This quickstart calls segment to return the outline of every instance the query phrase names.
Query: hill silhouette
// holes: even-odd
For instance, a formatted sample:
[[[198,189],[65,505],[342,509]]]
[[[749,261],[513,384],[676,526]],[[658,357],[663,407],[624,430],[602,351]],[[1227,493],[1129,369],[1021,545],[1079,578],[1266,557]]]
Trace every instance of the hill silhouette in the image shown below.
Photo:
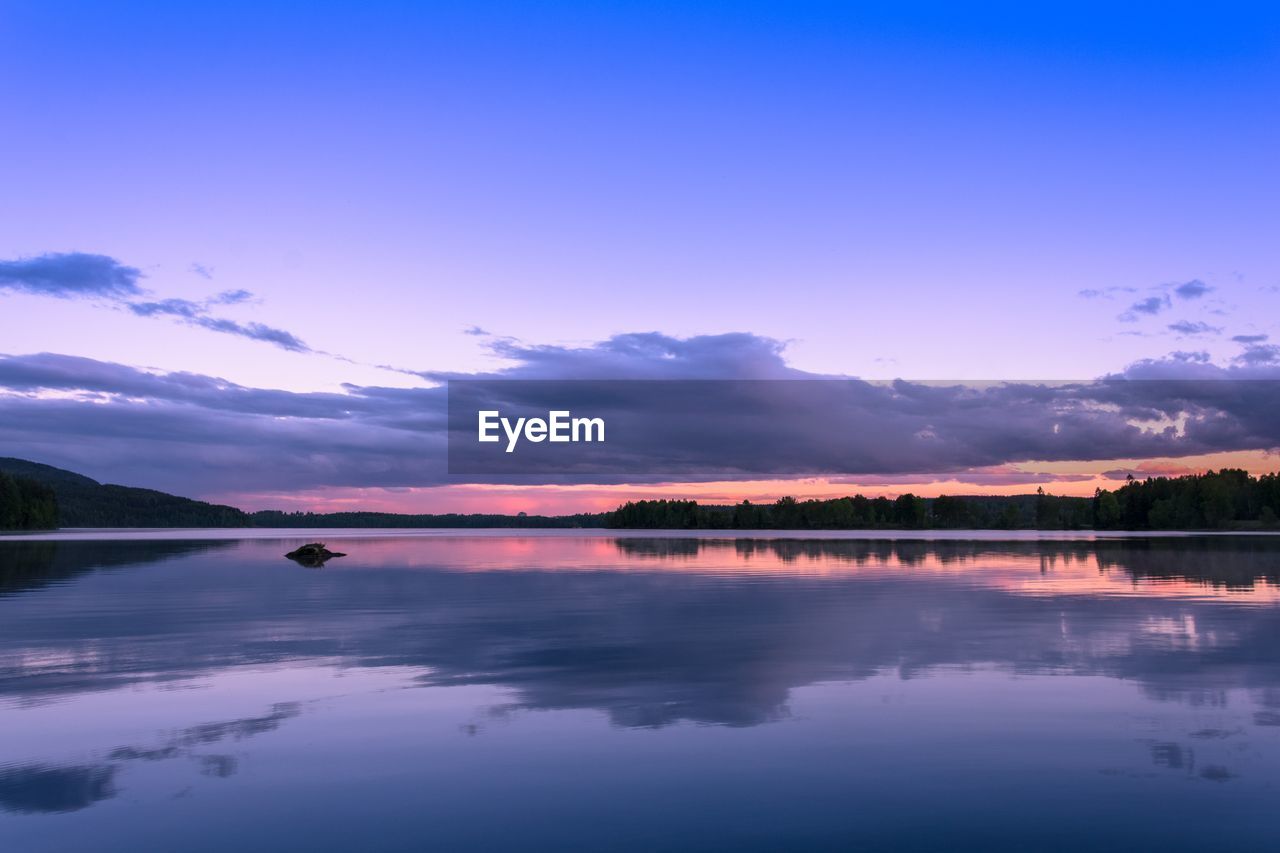
[[[40,463],[0,456],[0,472],[44,485],[53,490],[57,505],[57,524],[62,527],[234,527],[253,526],[250,516],[239,509],[176,496],[155,490],[101,483],[80,474]]]
[[[229,506],[214,504],[149,489],[101,483],[86,476],[50,465],[9,457],[0,457],[0,475],[49,488],[57,499],[56,526],[68,528],[130,527],[273,528],[485,528],[558,528],[602,526],[603,515],[590,514],[559,516],[483,514],[404,514],[372,512],[310,513],[267,510],[251,513]],[[0,515],[0,529],[50,528],[54,524],[4,524]]]

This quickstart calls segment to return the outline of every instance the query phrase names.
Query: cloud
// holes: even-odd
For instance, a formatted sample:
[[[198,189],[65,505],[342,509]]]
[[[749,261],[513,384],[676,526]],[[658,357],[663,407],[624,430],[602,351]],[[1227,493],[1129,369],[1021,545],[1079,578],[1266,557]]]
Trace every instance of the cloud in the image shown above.
[[[211,280],[213,277],[214,268],[198,263],[193,263],[188,267],[189,271],[207,280]]]
[[[1135,322],[1139,319],[1139,315],[1153,316],[1170,307],[1172,303],[1167,295],[1159,295],[1145,298],[1134,302],[1127,311],[1117,317],[1123,322]]]
[[[477,325],[472,325],[464,330],[463,334],[470,336],[488,336],[492,333]]]
[[[51,390],[64,400],[77,400],[76,391],[95,402],[110,402],[117,399],[146,400],[156,405],[175,404],[186,408],[253,416],[260,415],[271,419],[336,420],[368,419],[376,423],[408,428],[443,428],[444,418],[424,419],[428,398],[443,398],[443,389],[387,389],[351,386],[348,393],[314,392],[305,393],[247,387],[215,377],[185,372],[157,372],[76,356],[44,353],[24,356],[0,356],[0,388],[26,395]]]
[[[1172,307],[1173,303],[1171,296],[1181,300],[1198,300],[1217,289],[1200,280],[1194,279],[1182,283],[1161,285],[1152,288],[1156,293],[1133,302],[1128,309],[1116,317],[1122,322],[1136,322],[1146,316],[1154,316]],[[1112,298],[1113,294],[1137,292],[1135,288],[1110,287],[1103,289],[1088,289],[1079,291],[1078,295],[1085,298]],[[1193,325],[1185,322],[1169,327],[1175,331],[1181,331],[1174,326],[1182,325]],[[1182,332],[1186,334],[1203,334],[1199,332]],[[1224,314],[1220,309],[1214,313]]]
[[[1247,335],[1236,335],[1231,338],[1231,341],[1242,344],[1255,344],[1264,342],[1269,339],[1269,335],[1265,334],[1251,334]]]
[[[254,298],[254,294],[248,290],[240,289],[234,289],[221,292],[217,294],[208,301],[212,304],[227,305],[239,304],[250,301]]]
[[[305,353],[314,351],[292,333],[256,322],[242,323],[210,315],[206,303],[198,303],[190,300],[173,298],[151,302],[133,302],[125,303],[128,310],[140,317],[171,316],[191,325],[217,332],[269,343],[289,351]],[[231,304],[252,297],[248,291],[228,291],[211,301],[221,304]]]
[[[149,317],[160,315],[166,315],[180,317],[186,319],[193,319],[206,310],[197,303],[188,300],[175,298],[152,302],[144,302],[126,303],[129,310],[138,316]]]
[[[1202,473],[1201,469],[1164,463],[1141,463],[1134,467],[1117,468],[1104,471],[1101,476],[1107,479],[1116,480],[1125,480],[1131,476],[1135,479],[1144,479],[1154,477],[1164,477],[1169,478]]]
[[[236,304],[252,298],[252,293],[244,290],[224,291],[204,303],[183,299],[173,298],[149,302],[124,302],[126,308],[137,316],[146,317],[166,316],[176,318],[187,324],[216,332],[272,344],[291,352],[308,353],[314,351],[306,343],[288,331],[256,322],[242,323],[225,318],[213,316],[209,313],[209,304]]]
[[[1208,285],[1202,281],[1197,279],[1193,279],[1183,283],[1175,285],[1172,289],[1174,293],[1178,298],[1190,300],[1199,299],[1216,289]]]
[[[252,340],[269,343],[291,352],[308,353],[313,351],[309,346],[290,332],[256,322],[242,323],[223,318],[201,317],[191,320],[192,324],[212,331],[243,337]]]
[[[1273,365],[1280,365],[1280,345],[1270,344],[1254,344],[1246,346],[1244,352],[1234,359],[1235,363],[1252,366]]]
[[[863,477],[829,478],[830,482],[847,484],[861,487],[888,486],[927,485],[951,482],[975,486],[1014,486],[1038,484],[1084,482],[1093,479],[1093,475],[1031,471],[1027,471],[1006,465],[997,465],[992,467],[933,473]]]
[[[55,253],[24,259],[0,262],[0,289],[63,298],[95,297],[108,299],[140,317],[170,317],[192,326],[270,344],[292,352],[308,353],[316,352],[298,337],[288,331],[256,322],[243,323],[213,315],[210,307],[241,304],[253,300],[253,293],[243,289],[225,290],[202,302],[176,298],[138,301],[146,292],[138,284],[142,272],[107,256],[82,253]],[[191,269],[206,278],[211,277],[210,270],[194,264]]]
[[[1209,334],[1217,334],[1222,332],[1222,328],[1208,324],[1202,321],[1195,321],[1183,320],[1168,325],[1169,330],[1181,335],[1190,336],[1195,336]]]
[[[1192,364],[1206,364],[1211,362],[1211,355],[1206,351],[1183,351],[1179,350],[1169,354],[1165,359],[1171,361]]]
[[[494,354],[514,362],[510,368],[483,374],[462,374],[438,371],[422,371],[417,374],[432,381],[446,381],[452,378],[535,379],[671,379],[752,378],[756,379],[815,378],[819,376],[790,368],[783,358],[785,342],[748,333],[733,333],[678,338],[654,332],[620,334],[586,346],[531,345],[508,338],[497,338],[487,344]]]
[[[1104,298],[1108,299],[1113,298],[1114,294],[1121,293],[1132,293],[1136,291],[1136,288],[1130,287],[1114,286],[1100,289],[1089,288],[1078,291],[1078,296],[1088,299],[1093,299]]]
[[[577,473],[475,481],[632,483],[814,476],[891,478],[993,469],[992,478],[1009,476],[996,467],[1044,461],[1176,457],[1280,446],[1280,351],[1255,352],[1224,368],[1197,352],[1138,362],[1116,375],[1064,384],[1006,383],[964,386],[908,382],[874,383],[845,378],[832,382],[774,382],[828,378],[787,366],[781,341],[744,333],[676,338],[656,333],[623,334],[586,346],[531,345],[503,338],[492,345],[513,364],[485,374],[422,372],[428,379],[653,379],[698,381],[674,384],[682,396],[660,399],[637,413],[632,383],[612,383],[613,390],[593,402],[593,414],[653,425],[669,414],[672,422],[607,448],[615,455]],[[447,388],[347,386],[344,393],[305,393],[243,386],[207,375],[150,371],[70,355],[0,356],[0,446],[9,454],[83,471],[97,479],[200,495],[342,487],[423,487],[469,480],[447,474]],[[505,412],[547,402],[529,398],[530,384],[503,382],[494,403]],[[761,419],[753,394],[789,394],[782,416]]]
[[[127,266],[106,255],[72,252],[68,253],[50,253],[23,259],[0,261],[0,291],[7,290],[63,298],[94,297],[116,299],[141,295],[145,291],[137,284],[143,276],[137,268]]]
[[[247,387],[201,374],[151,372],[113,363],[56,354],[0,357],[0,400],[0,444],[6,454],[38,460],[89,473],[98,479],[198,495],[220,491],[291,490],[327,485],[416,486],[445,483],[444,451],[445,431],[443,389],[351,388],[348,393],[302,393]]]

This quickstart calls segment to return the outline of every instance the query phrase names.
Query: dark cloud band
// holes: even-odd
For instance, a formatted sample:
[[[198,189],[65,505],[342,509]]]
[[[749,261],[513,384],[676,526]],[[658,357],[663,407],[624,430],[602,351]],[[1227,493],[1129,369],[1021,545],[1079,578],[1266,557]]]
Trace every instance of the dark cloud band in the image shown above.
[[[611,483],[805,476],[892,478],[979,469],[1025,461],[1176,457],[1223,451],[1264,450],[1280,446],[1280,365],[1257,357],[1225,368],[1194,357],[1142,361],[1111,377],[1070,383],[876,383],[817,376],[787,366],[779,341],[743,333],[682,338],[645,333],[619,336],[585,347],[530,346],[506,339],[493,344],[514,366],[489,374],[421,373],[431,381],[485,382],[495,408],[547,407],[555,400],[530,393],[534,386],[592,379],[662,380],[683,395],[653,402],[654,411],[671,411],[674,399],[687,402],[678,433],[646,430],[609,464],[495,477],[504,482]],[[200,374],[155,372],[68,355],[0,356],[0,453],[64,465],[102,479],[202,495],[334,487],[410,487],[455,483],[446,470],[447,403],[445,386],[410,388],[348,386],[343,393],[305,393],[248,387]],[[765,381],[795,391],[793,433],[783,435],[767,421],[753,422],[752,398],[742,389]],[[625,414],[638,404],[602,382],[589,404]]]

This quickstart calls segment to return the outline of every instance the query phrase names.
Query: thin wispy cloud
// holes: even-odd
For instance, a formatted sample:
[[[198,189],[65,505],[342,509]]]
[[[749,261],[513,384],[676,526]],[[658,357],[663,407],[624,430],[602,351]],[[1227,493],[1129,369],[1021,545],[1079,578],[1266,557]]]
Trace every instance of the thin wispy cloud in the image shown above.
[[[194,317],[205,310],[203,306],[189,300],[175,298],[152,302],[143,302],[127,303],[128,309],[136,315],[146,317],[161,316],[174,316],[189,319]]]
[[[1105,288],[1091,288],[1078,291],[1078,296],[1088,299],[1098,299],[1102,298],[1109,299],[1114,298],[1116,294],[1126,294],[1136,292],[1136,288],[1123,286],[1114,286]]]
[[[975,486],[1025,486],[1039,484],[1084,482],[1093,479],[1094,474],[1077,474],[1057,472],[1030,471],[1007,465],[989,466],[991,467],[898,476],[839,477],[829,478],[827,482],[863,487],[927,485],[953,481]]]
[[[1168,325],[1167,328],[1171,331],[1184,336],[1199,336],[1211,334],[1218,334],[1222,332],[1222,327],[1214,326],[1202,321],[1197,321],[1183,320]]]
[[[1178,298],[1190,300],[1198,299],[1215,290],[1215,288],[1198,279],[1194,279],[1183,283],[1173,286],[1173,292]]]
[[[240,289],[234,289],[221,292],[208,300],[210,304],[231,305],[244,303],[254,299],[254,294],[248,290]]]
[[[125,307],[135,315],[143,317],[165,316],[177,319],[183,323],[216,332],[272,344],[288,351],[305,353],[314,351],[306,343],[291,333],[281,329],[254,322],[242,323],[225,318],[211,315],[208,306],[212,304],[235,304],[221,301],[216,298],[210,302],[200,303],[189,300],[172,298],[153,302],[125,302]],[[237,291],[248,299],[251,295],[246,291]]]
[[[1133,323],[1147,317],[1153,317],[1173,307],[1175,301],[1196,301],[1217,290],[1200,279],[1192,279],[1184,282],[1163,284],[1147,289],[1153,294],[1136,300],[1116,318],[1122,322]],[[1137,289],[1132,287],[1110,287],[1099,289],[1088,289],[1077,291],[1080,297],[1091,299],[1113,299],[1116,294],[1137,293]],[[1188,324],[1184,322],[1170,325],[1170,330],[1182,334],[1204,334],[1207,330],[1189,331],[1174,327]],[[1213,313],[1221,315],[1225,313],[1220,309],[1208,309]]]
[[[178,298],[146,299],[151,294],[138,283],[144,276],[139,270],[106,255],[72,252],[48,254],[0,262],[0,292],[6,291],[68,299],[104,299],[140,317],[172,319],[194,327],[265,343],[293,352],[308,353],[316,351],[293,333],[258,322],[241,322],[215,315],[211,310],[214,306],[233,306],[251,301],[255,295],[244,289],[225,290],[206,300],[198,301]],[[211,278],[211,269],[193,263],[191,270],[205,278]]]
[[[1167,294],[1162,294],[1141,299],[1131,304],[1128,310],[1117,317],[1123,322],[1136,322],[1143,316],[1154,316],[1171,307],[1173,303]]]

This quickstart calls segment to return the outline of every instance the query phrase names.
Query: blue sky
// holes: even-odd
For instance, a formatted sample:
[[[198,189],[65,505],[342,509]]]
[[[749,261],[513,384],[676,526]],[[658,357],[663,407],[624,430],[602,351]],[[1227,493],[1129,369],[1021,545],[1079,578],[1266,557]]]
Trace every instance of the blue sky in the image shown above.
[[[678,338],[736,332],[784,342],[787,364],[808,372],[924,378],[1090,377],[1173,352],[1201,352],[1222,365],[1275,333],[1280,299],[1280,175],[1273,152],[1280,150],[1280,12],[1268,5],[955,4],[725,3],[110,3],[0,2],[0,183],[5,193],[0,262],[75,252],[102,255],[135,270],[147,303],[180,299],[199,308],[150,312],[102,298],[52,298],[35,288],[0,285],[0,353],[50,352],[300,392],[341,390],[342,384],[414,386],[422,379],[373,367],[474,372],[512,363],[495,339],[580,349],[625,333],[658,332]],[[256,324],[306,341],[306,352],[235,332]]]

